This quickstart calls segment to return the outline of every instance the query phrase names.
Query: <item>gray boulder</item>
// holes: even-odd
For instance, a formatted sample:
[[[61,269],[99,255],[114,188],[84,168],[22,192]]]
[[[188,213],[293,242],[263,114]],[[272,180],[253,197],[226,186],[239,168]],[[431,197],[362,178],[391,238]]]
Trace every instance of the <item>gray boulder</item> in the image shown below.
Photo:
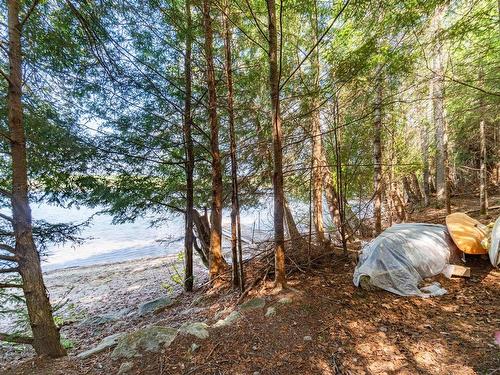
[[[120,310],[114,311],[99,315],[91,316],[85,319],[79,323],[79,326],[94,326],[101,325],[112,322],[117,321],[125,317],[131,312],[131,308],[125,308]]]
[[[173,304],[173,300],[171,298],[167,297],[162,297],[157,299],[144,303],[139,306],[139,310],[138,315],[141,316],[151,313],[157,313],[162,311]]]
[[[253,310],[256,309],[260,309],[264,307],[266,302],[263,298],[257,297],[247,301],[240,306],[240,310],[243,311]]]
[[[212,327],[214,328],[223,327],[231,325],[241,318],[241,314],[237,311],[232,311],[226,318],[218,320]]]
[[[131,358],[139,354],[139,351],[147,351],[154,352],[158,351],[160,347],[169,346],[174,340],[177,334],[177,330],[169,327],[155,326],[149,326],[127,334],[120,338],[116,347],[111,354],[111,358],[115,359],[122,358]]]
[[[105,337],[97,346],[93,348],[78,354],[77,357],[81,359],[85,359],[93,355],[101,352],[109,348],[116,346],[119,340],[124,334],[125,333],[118,333],[110,336]]]
[[[201,339],[205,339],[209,337],[208,325],[202,322],[196,322],[192,323],[186,323],[182,325],[179,329],[179,332],[189,334],[197,337]]]

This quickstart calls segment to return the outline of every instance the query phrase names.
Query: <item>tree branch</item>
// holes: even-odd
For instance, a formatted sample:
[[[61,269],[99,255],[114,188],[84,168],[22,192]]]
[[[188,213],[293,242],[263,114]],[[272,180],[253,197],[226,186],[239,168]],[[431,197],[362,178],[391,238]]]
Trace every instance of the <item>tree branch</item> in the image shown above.
[[[1,255],[0,253],[0,260],[12,262],[18,262],[19,258],[17,256]]]
[[[27,21],[38,4],[39,2],[39,0],[34,0],[23,18],[20,23],[20,25],[22,28]]]
[[[2,341],[20,344],[33,344],[33,338],[31,337],[18,335],[16,334],[9,334],[0,332],[0,341]]]
[[[10,222],[11,223],[13,223],[13,219],[10,216],[0,213],[0,218],[2,218]]]
[[[313,52],[321,43],[324,38],[332,28],[338,19],[344,11],[349,4],[350,0],[346,0],[342,6],[340,10],[330,24],[318,39],[314,45],[308,52],[287,78],[280,84],[279,88],[280,92],[285,85],[293,76],[300,68],[302,65],[309,57]]]
[[[21,284],[2,283],[0,283],[0,288],[23,288],[23,285]]]
[[[12,83],[12,82],[9,76],[1,69],[0,70],[0,75],[4,77],[4,78],[8,83]]]
[[[12,193],[9,191],[5,189],[1,188],[0,189],[0,194],[5,196],[9,198],[12,198]]]
[[[0,269],[0,274],[3,273],[10,273],[19,272],[19,268],[17,267],[10,267],[12,268],[8,268]]]
[[[9,245],[5,244],[0,244],[0,250],[4,250],[13,254],[16,254],[16,252],[15,248]]]

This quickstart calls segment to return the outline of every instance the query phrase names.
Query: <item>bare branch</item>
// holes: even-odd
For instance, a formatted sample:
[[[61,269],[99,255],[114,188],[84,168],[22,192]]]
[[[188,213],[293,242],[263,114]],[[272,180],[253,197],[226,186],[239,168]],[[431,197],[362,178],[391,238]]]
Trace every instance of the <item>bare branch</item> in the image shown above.
[[[0,253],[0,260],[12,262],[17,262],[19,260],[18,256],[14,256],[2,255]]]
[[[0,250],[4,250],[9,252],[13,254],[16,254],[16,252],[15,248],[9,245],[5,244],[0,244]]]
[[[248,8],[249,9],[256,26],[261,34],[267,42],[269,42],[269,38],[268,37],[264,32],[260,26],[259,21],[254,13],[252,8],[248,0],[245,0]]]
[[[12,193],[9,191],[5,189],[1,188],[0,189],[0,195],[3,195],[7,197],[8,198],[12,198]]]
[[[9,76],[1,69],[0,70],[0,75],[4,77],[4,78],[7,82],[12,83],[12,82]]]
[[[0,332],[0,341],[2,341],[20,344],[30,344],[30,346],[33,342],[33,338],[31,337],[18,335],[16,334],[9,334]]]
[[[321,43],[324,38],[332,28],[338,19],[344,11],[349,4],[350,0],[346,0],[340,10],[330,24],[323,33],[317,40],[313,47],[309,51],[288,77],[284,81],[284,82],[280,84],[279,89],[280,91],[285,85],[294,75],[300,68],[303,64],[310,56],[313,52]]]
[[[20,23],[20,26],[23,27],[25,23],[26,23],[39,2],[39,0],[34,0],[23,18]]]
[[[3,273],[17,273],[19,272],[19,268],[17,267],[10,267],[12,268],[8,268],[0,269],[0,274]]]
[[[23,285],[21,284],[2,283],[0,283],[0,288],[23,288]]]
[[[0,218],[2,218],[10,222],[11,223],[13,223],[13,219],[10,216],[0,213]]]

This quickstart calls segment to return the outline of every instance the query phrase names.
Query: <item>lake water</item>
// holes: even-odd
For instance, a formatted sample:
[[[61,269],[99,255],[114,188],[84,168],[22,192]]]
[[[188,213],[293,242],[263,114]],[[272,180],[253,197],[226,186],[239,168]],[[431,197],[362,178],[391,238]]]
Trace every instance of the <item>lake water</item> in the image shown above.
[[[184,231],[184,217],[180,215],[171,217],[159,226],[150,226],[151,218],[138,218],[135,222],[116,225],[112,224],[112,217],[106,214],[94,215],[91,225],[83,229],[81,236],[88,239],[82,244],[76,245],[69,243],[61,245],[53,245],[48,247],[48,255],[42,263],[42,268],[46,271],[63,268],[116,262],[146,257],[153,257],[176,254],[183,251]],[[242,236],[249,241],[269,240],[272,236],[273,229],[272,218],[272,197],[262,200],[258,208],[243,209],[241,215]],[[63,208],[46,204],[32,205],[32,213],[35,220],[45,220],[52,223],[69,222],[80,223],[85,221],[100,210],[83,207]],[[294,216],[302,230],[308,231],[308,204],[293,202],[291,205]],[[228,234],[230,226],[230,210],[223,210],[223,232]],[[230,247],[229,238],[223,237],[223,246]],[[329,224],[328,210],[325,205],[325,222]]]
[[[49,246],[48,255],[44,260],[42,267],[46,271],[62,268],[108,263],[147,257],[152,257],[176,254],[183,251],[184,219],[183,215],[173,216],[159,226],[150,226],[151,218],[139,218],[134,223],[112,224],[112,216],[104,214],[94,216],[90,226],[83,229],[81,236],[88,239],[81,245],[67,244]],[[63,222],[71,222],[78,223],[83,222],[99,210],[85,207],[62,208],[45,204],[32,206],[33,219],[42,219],[52,223]],[[241,215],[242,232],[248,236],[260,227],[261,232],[271,230],[271,212],[264,204],[261,208],[244,210]],[[223,228],[229,229],[230,220],[229,211],[224,211],[223,218]],[[223,241],[223,246],[230,246],[226,237]]]

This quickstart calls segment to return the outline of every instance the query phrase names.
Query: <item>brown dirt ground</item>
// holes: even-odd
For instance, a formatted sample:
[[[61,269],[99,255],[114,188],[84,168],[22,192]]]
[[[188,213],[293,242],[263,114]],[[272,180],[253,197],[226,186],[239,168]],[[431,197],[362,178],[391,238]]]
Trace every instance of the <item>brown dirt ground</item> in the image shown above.
[[[131,374],[253,374],[256,370],[261,374],[447,374],[492,374],[500,370],[500,351],[493,341],[494,331],[500,329],[500,271],[491,269],[481,258],[470,261],[473,277],[469,279],[439,279],[449,292],[446,296],[428,299],[399,297],[383,291],[367,292],[351,285],[352,264],[343,262],[332,266],[330,262],[306,275],[291,277],[290,284],[297,292],[292,292],[293,304],[284,306],[280,304],[275,318],[266,318],[262,310],[247,313],[235,326],[213,330],[209,339],[200,340],[185,336],[178,337],[172,346],[158,354],[147,354],[136,360]],[[115,374],[121,363],[110,361],[108,353],[84,361],[68,358],[51,362],[42,360],[31,361],[5,374]],[[269,307],[282,295],[274,295],[268,284],[260,294],[266,296]],[[194,353],[190,353],[189,348],[194,341],[202,346]],[[311,336],[313,341],[304,341],[304,336]]]
[[[270,281],[260,284],[248,298],[258,295],[266,298],[266,306],[277,306],[276,317],[266,318],[264,309],[247,312],[234,326],[211,330],[209,339],[201,340],[188,336],[179,336],[170,347],[159,353],[146,353],[133,360],[134,366],[129,374],[258,374],[443,374],[500,374],[500,348],[494,344],[494,333],[500,330],[500,270],[492,268],[487,260],[476,257],[467,258],[473,276],[469,279],[453,279],[437,278],[448,291],[446,295],[429,299],[401,297],[383,291],[367,292],[352,285],[353,263],[344,258],[332,255],[305,273],[297,272],[290,276],[289,285],[293,289],[276,294]],[[84,361],[69,357],[53,361],[34,359],[6,371],[5,375],[116,374],[122,362],[110,360],[108,351]],[[196,319],[213,323],[215,312],[233,307],[237,298],[237,294],[225,288],[211,292],[197,304]],[[179,325],[179,313],[189,307],[195,298],[207,295],[207,290],[201,290],[191,296],[183,295],[174,310],[164,312],[154,318],[155,324]],[[422,216],[414,214],[415,221],[443,222],[441,210],[435,210]],[[284,295],[291,295],[293,302],[289,305],[282,305],[275,302]],[[192,354],[189,349],[193,341],[201,347]],[[454,207],[463,211],[469,202],[460,202]],[[304,340],[304,336],[310,336],[311,340]]]

